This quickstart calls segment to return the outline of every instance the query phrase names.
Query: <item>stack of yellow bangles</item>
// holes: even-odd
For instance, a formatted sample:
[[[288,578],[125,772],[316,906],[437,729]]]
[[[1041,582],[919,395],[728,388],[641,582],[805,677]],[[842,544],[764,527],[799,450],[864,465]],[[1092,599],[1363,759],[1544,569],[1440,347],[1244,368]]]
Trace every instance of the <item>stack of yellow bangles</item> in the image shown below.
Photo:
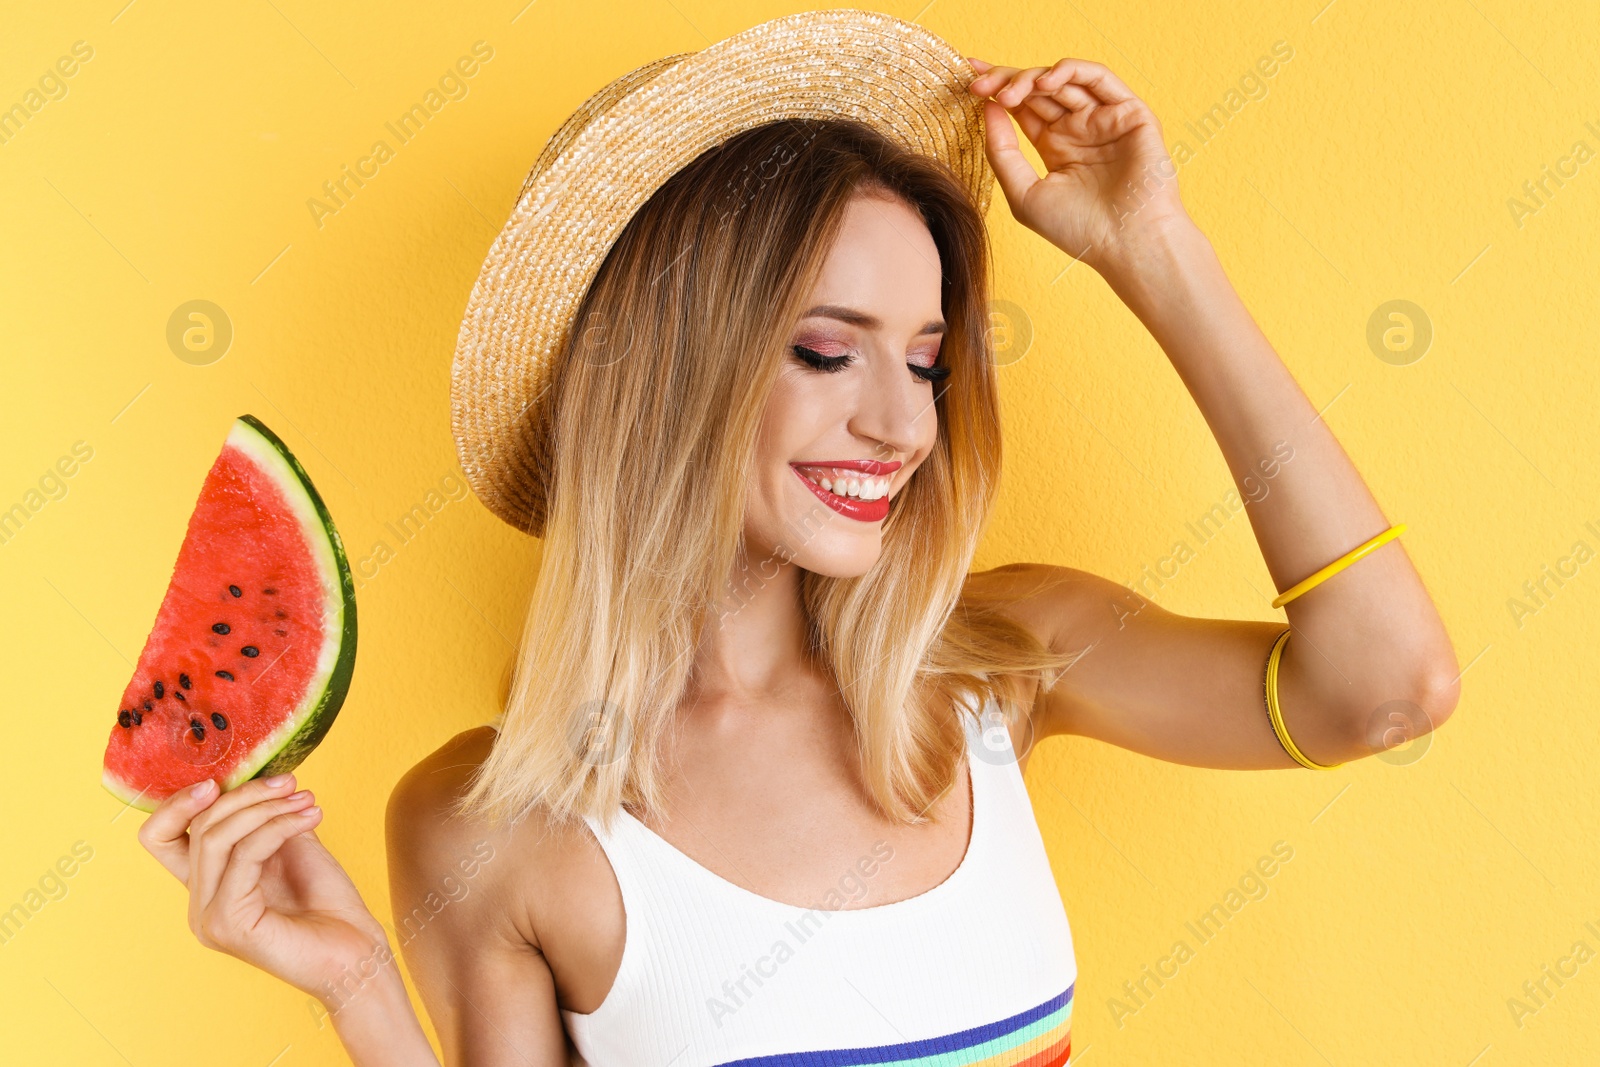
[[[1341,764],[1319,764],[1309,759],[1292,741],[1283,720],[1278,698],[1277,681],[1279,660],[1292,629],[1285,629],[1276,640],[1267,659],[1264,682],[1266,707],[1275,733],[1287,753],[1299,764],[1311,769],[1330,770]],[[1296,598],[1389,541],[1399,537],[1407,528],[1405,524],[1399,524],[1372,538],[1279,595],[1272,602],[1272,607],[1279,607]]]

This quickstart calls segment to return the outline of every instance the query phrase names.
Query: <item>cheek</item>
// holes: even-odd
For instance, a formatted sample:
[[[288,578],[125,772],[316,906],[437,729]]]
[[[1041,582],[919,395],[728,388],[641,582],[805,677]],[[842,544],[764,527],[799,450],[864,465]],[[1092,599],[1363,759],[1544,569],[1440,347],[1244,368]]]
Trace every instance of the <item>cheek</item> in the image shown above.
[[[844,398],[838,395],[839,387],[816,375],[786,368],[775,383],[764,412],[757,447],[757,466],[764,470],[787,465],[790,460],[803,457],[810,446],[827,435],[843,406]]]

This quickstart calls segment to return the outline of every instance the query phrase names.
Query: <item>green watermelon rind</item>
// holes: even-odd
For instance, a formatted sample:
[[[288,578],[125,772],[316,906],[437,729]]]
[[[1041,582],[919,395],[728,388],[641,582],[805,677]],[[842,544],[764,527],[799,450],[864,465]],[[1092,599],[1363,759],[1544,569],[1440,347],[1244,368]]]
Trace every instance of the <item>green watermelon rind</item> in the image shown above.
[[[271,477],[295,514],[322,577],[324,612],[323,646],[305,699],[290,717],[243,759],[222,785],[226,791],[249,780],[287,772],[297,767],[326,736],[346,698],[353,675],[357,640],[355,585],[344,547],[329,511],[306,471],[280,438],[255,417],[246,413],[235,420],[224,447],[235,446]],[[103,786],[128,805],[151,812],[160,802],[131,791],[107,771],[102,777]]]

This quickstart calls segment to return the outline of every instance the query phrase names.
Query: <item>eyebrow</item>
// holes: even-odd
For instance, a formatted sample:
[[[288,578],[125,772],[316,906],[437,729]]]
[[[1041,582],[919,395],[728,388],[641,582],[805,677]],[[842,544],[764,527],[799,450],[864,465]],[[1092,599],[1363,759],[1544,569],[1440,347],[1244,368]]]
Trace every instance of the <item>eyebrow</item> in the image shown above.
[[[878,318],[863,311],[840,305],[825,304],[813,307],[802,316],[803,318],[826,317],[871,330],[882,329],[883,323]],[[935,334],[943,334],[946,330],[946,323],[940,319],[927,321],[917,332],[916,336]]]

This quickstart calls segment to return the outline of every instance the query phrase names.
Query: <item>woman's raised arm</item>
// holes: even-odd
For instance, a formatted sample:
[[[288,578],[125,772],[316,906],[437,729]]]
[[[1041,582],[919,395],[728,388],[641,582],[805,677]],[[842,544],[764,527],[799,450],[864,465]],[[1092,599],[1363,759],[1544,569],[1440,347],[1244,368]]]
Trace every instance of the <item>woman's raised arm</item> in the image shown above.
[[[1204,415],[1239,489],[1266,564],[1279,590],[1287,589],[1392,527],[1350,460],[1245,308],[1209,243],[1182,206],[1155,115],[1115,75],[1099,64],[1065,58],[1052,67],[1021,70],[978,62],[972,92],[996,98],[986,106],[988,154],[1012,211],[1022,223],[1095,268],[1157,340]],[[1282,623],[1187,618],[1160,609],[1129,589],[1081,572],[1052,568],[1020,576],[1018,608],[1053,645],[1084,654],[1035,710],[1038,732],[1077,732],[1179,762],[1218,767],[1296,766],[1277,743],[1262,703],[1262,671]],[[1459,671],[1451,642],[1432,600],[1398,540],[1391,540],[1285,605],[1291,636],[1282,653],[1278,686],[1287,732],[1307,757],[1322,764],[1344,762],[1441,725],[1458,703]],[[1041,179],[1019,149],[1007,112],[1019,122],[1050,172]]]

